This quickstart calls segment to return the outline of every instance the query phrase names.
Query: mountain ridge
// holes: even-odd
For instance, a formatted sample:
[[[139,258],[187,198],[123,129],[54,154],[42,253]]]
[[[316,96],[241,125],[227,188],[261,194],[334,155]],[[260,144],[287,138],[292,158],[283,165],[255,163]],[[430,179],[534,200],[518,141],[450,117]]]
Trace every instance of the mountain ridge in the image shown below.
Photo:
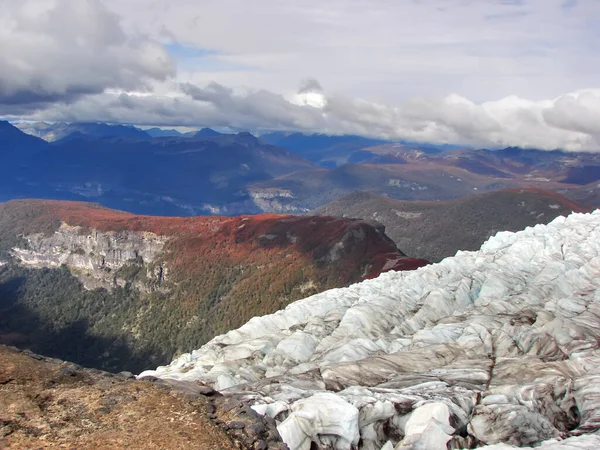
[[[287,150],[262,143],[252,135],[241,133],[237,135],[221,135],[203,138],[164,137],[149,139],[136,139],[128,136],[93,138],[78,134],[51,144],[30,136],[5,123],[15,137],[13,142],[1,147],[6,163],[2,168],[6,173],[0,180],[0,199],[43,197],[66,200],[96,200],[108,207],[140,213],[163,215],[194,215],[215,213],[234,215],[239,212],[252,213],[261,212],[247,191],[247,185],[297,170],[315,167],[312,163]],[[30,143],[33,139],[40,146],[33,148]]]
[[[490,237],[499,231],[517,231],[541,223],[547,223],[559,216],[575,212],[592,212],[590,207],[580,205],[553,191],[530,188],[512,188],[476,194],[458,199],[438,201],[404,201],[387,197],[371,192],[357,192],[313,210],[310,214],[344,217],[352,217],[375,220],[385,225],[387,233],[395,242],[409,254],[435,262],[441,261],[444,257],[453,256],[460,250],[477,250]]]
[[[302,214],[358,190],[370,191],[405,200],[448,200],[505,188],[541,188],[593,199],[593,195],[578,194],[582,187],[600,181],[600,156],[592,153],[571,153],[510,148],[493,150],[431,148],[421,145],[368,142],[353,136],[303,136],[333,145],[340,163],[320,168],[319,145],[310,148],[312,162],[291,150],[269,144],[249,133],[223,134],[207,129],[194,133],[205,136],[138,136],[132,127],[101,124],[73,124],[74,133],[51,143],[39,141],[13,128],[10,139],[0,139],[5,164],[0,179],[0,200],[16,198],[46,198],[95,201],[109,207],[144,214],[181,216],[202,214],[233,215],[252,213],[283,213]],[[5,122],[3,128],[13,127]]]

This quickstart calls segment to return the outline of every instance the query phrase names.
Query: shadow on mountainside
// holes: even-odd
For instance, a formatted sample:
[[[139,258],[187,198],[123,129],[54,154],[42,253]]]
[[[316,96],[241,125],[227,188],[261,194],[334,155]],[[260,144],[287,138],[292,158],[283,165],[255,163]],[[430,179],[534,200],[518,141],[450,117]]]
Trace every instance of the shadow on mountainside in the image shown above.
[[[24,276],[12,275],[5,270],[0,272],[0,344],[10,345],[23,349],[28,349],[36,353],[69,361],[88,367],[114,372],[127,371],[137,373],[167,362],[165,357],[157,357],[154,351],[133,349],[131,343],[122,337],[105,334],[99,335],[91,330],[90,323],[87,318],[72,319],[64,316],[59,310],[51,311],[52,304],[45,305],[26,293],[32,289],[26,285],[32,282]],[[50,290],[57,287],[47,285],[43,288]],[[71,306],[77,309],[77,304]]]

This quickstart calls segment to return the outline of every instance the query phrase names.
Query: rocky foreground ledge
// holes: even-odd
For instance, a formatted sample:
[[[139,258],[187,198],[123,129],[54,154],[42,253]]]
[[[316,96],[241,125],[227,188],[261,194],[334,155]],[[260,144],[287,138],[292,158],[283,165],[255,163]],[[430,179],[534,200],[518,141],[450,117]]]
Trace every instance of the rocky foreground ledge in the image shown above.
[[[173,449],[177,448],[211,450],[231,449],[276,450],[288,448],[281,441],[274,424],[255,413],[248,405],[231,397],[224,397],[209,387],[195,382],[171,382],[150,378],[138,381],[129,373],[113,374],[42,356],[10,347],[0,346],[0,449],[29,449],[52,448],[83,449]]]

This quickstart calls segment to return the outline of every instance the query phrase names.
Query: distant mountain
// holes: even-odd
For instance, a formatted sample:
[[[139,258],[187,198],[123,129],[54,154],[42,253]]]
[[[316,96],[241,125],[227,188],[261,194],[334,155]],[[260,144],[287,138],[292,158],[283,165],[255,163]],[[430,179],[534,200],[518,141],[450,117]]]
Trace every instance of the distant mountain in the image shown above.
[[[0,121],[0,201],[17,198],[35,189],[36,180],[30,178],[30,174],[36,171],[37,161],[37,157],[51,151],[50,145],[42,139],[24,133],[6,121]]]
[[[516,148],[512,147],[498,150],[474,150],[447,152],[443,154],[441,158],[432,158],[443,164],[447,164],[462,168],[470,172],[501,178],[523,178],[531,180],[548,181],[559,181],[563,183],[580,185],[589,183],[600,179],[600,153],[549,151]]]
[[[260,135],[260,139],[268,143],[282,147],[294,152],[311,161],[323,167],[330,168],[340,166],[348,162],[353,154],[360,151],[365,148],[378,145],[385,144],[386,141],[350,135],[334,136],[322,134],[311,134],[276,132]]]
[[[446,257],[455,255],[458,250],[476,250],[491,236],[495,235],[498,231],[515,231],[541,223],[545,224],[562,215],[567,215],[572,212],[590,212],[590,208],[576,204],[556,192],[534,189],[506,189],[471,196],[451,201],[432,201],[426,202],[394,200],[374,193],[357,192],[312,211],[311,214],[340,217],[351,217],[377,221],[385,225],[387,234],[409,255],[437,262]]]
[[[361,220],[267,215],[235,217],[199,217],[183,218],[142,216],[111,210],[90,203],[24,200],[0,204],[0,343],[20,345],[44,354],[111,370],[140,370],[168,361],[176,354],[204,343],[215,335],[237,327],[254,316],[272,313],[298,298],[376,276],[385,271],[414,269],[428,262],[406,257],[384,233],[380,225]]]
[[[48,148],[47,142],[37,137],[25,133],[13,125],[6,121],[0,121],[0,154],[3,159],[9,157],[12,153],[22,155],[37,150]]]
[[[404,155],[414,159],[415,154],[435,155],[447,151],[452,151],[466,148],[444,144],[436,145],[403,141],[393,142],[353,135],[340,135],[312,134],[281,132],[272,132],[261,135],[260,138],[266,142],[285,148],[299,154],[324,168],[336,168],[348,163],[392,164],[397,163],[405,163]]]
[[[5,153],[4,166],[5,176],[0,181],[0,200],[31,197],[73,200],[92,200],[107,206],[142,214],[171,215],[220,214],[230,215],[261,212],[302,214],[356,191],[369,191],[404,200],[449,200],[504,188],[538,188],[562,191],[600,181],[600,154],[518,149],[482,150],[437,148],[421,144],[401,143],[383,143],[354,136],[333,136],[274,133],[258,138],[249,133],[225,134],[206,128],[192,135],[155,137],[131,127],[100,124],[38,125],[48,133],[57,126],[66,126],[69,134],[49,146],[5,123],[5,137],[0,139],[0,149]],[[265,136],[272,141],[296,144],[298,153],[265,142]],[[302,152],[319,164],[334,167],[328,170],[299,156]]]
[[[313,165],[292,152],[263,143],[249,133],[234,135],[220,135],[204,138],[181,138],[139,139],[128,136],[94,138],[77,132],[50,145],[41,140],[25,134],[9,124],[4,123],[7,144],[2,145],[2,151],[15,156],[3,167],[11,177],[0,180],[0,199],[31,197],[73,200],[94,200],[110,207],[146,214],[175,215],[256,213],[261,211],[246,189],[250,184],[267,180],[298,170],[313,169]]]
[[[222,133],[220,133],[212,129],[208,128],[202,128],[202,129],[195,133],[193,137],[200,138],[209,137],[213,137],[222,135]]]
[[[78,134],[82,136],[87,136],[91,138],[126,137],[141,139],[147,139],[151,135],[133,126],[121,125],[111,125],[103,123],[58,123],[50,124],[42,122],[34,123],[28,123],[22,122],[15,125],[26,133],[39,137],[49,142],[55,142],[67,138],[74,134]]]
[[[251,193],[259,202],[264,211],[274,212],[281,211],[300,213],[316,208],[356,191],[370,191],[403,200],[450,200],[478,193],[507,188],[537,188],[562,192],[593,180],[600,180],[600,154],[588,153],[573,153],[509,148],[500,150],[459,150],[431,152],[409,148],[402,144],[387,144],[362,150],[371,154],[371,162],[358,164],[346,164],[331,170],[319,169],[288,174],[275,179],[253,184],[250,189]]]
[[[148,134],[151,137],[181,137],[184,135],[183,134],[176,130],[172,129],[164,129],[158,128],[154,127],[156,128],[152,128],[144,130],[144,132]]]
[[[566,186],[563,184],[529,179],[499,178],[468,171],[450,164],[444,164],[426,160],[400,164],[348,164],[332,170],[316,169],[288,174],[274,179],[252,184],[249,191],[265,212],[283,212],[304,213],[359,190],[374,192],[393,198],[408,200],[449,200],[468,196],[474,193],[514,187],[533,187]]]

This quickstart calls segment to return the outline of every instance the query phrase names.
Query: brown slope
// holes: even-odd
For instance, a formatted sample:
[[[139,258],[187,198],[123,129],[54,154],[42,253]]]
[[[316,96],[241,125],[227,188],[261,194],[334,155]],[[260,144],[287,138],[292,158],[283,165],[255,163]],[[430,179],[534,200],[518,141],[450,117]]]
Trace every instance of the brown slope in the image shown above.
[[[115,278],[114,290],[108,293],[104,291],[78,292],[74,282],[57,269],[50,273],[23,270],[14,263],[0,270],[0,317],[4,290],[5,316],[18,315],[22,321],[0,321],[0,343],[3,335],[42,354],[63,349],[51,355],[113,370],[124,369],[139,371],[169,361],[177,353],[197,348],[216,335],[238,327],[254,316],[272,313],[293,301],[327,289],[343,286],[377,275],[386,270],[411,270],[427,262],[406,257],[384,233],[383,228],[363,220],[269,215],[237,217],[198,217],[184,218],[141,216],[111,210],[87,203],[27,200],[0,204],[0,250],[12,247],[26,248],[18,234],[27,236],[38,252],[54,254],[58,244],[53,239],[62,222],[76,228],[61,229],[61,233],[87,237],[93,241],[111,237],[113,249],[94,249],[95,255],[89,255],[82,248],[68,245],[60,251],[94,259],[94,270],[70,268],[88,286],[88,276]],[[124,249],[119,242],[131,241],[132,234],[139,240],[165,239],[164,249],[150,265],[147,261],[128,261],[106,276],[105,258]],[[161,280],[151,279],[159,267],[168,276]],[[52,333],[36,333],[33,324]],[[14,298],[20,299],[15,305],[7,301]]]
[[[543,178],[525,177],[516,178],[512,175],[475,172],[438,158],[438,159],[417,159],[404,164],[348,164],[329,171],[321,169],[295,172],[281,177],[252,185],[249,191],[255,196],[269,196],[269,201],[265,200],[260,206],[266,211],[292,210],[299,213],[309,211],[341,198],[355,191],[364,191],[375,192],[393,198],[412,201],[449,200],[469,196],[474,193],[491,191],[507,188],[532,188],[555,189],[566,188],[570,186]]]
[[[54,448],[159,450],[166,449],[229,450],[234,448],[245,449],[279,449],[281,444],[278,433],[246,406],[249,414],[233,419],[222,406],[231,401],[195,383],[177,383],[137,381],[126,375],[113,375],[33,354],[24,353],[0,345],[0,448],[17,450]],[[232,429],[231,421],[245,422],[244,429]],[[265,433],[270,428],[270,439]]]
[[[429,202],[414,202],[391,199],[377,194],[363,192],[355,193],[317,209],[313,213],[318,215],[353,217],[376,220],[385,225],[387,233],[409,254],[436,262],[448,256],[452,256],[459,250],[477,250],[485,240],[499,231],[517,231],[541,223],[548,223],[556,217],[574,211],[579,212],[590,211],[587,207],[576,204],[561,195],[554,192],[537,189],[505,189],[449,201]]]

